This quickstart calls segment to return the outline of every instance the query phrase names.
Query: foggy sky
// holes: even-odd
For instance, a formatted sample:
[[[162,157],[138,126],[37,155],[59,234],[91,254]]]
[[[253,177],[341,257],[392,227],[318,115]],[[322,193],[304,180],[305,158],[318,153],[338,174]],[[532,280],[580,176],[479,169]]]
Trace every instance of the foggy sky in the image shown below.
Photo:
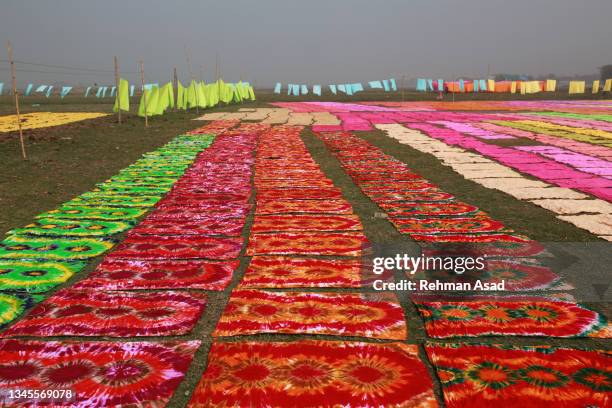
[[[0,5],[0,59],[6,60],[5,40],[13,41],[15,59],[29,62],[113,70],[112,55],[118,55],[125,76],[132,82],[138,79],[136,73],[138,59],[144,59],[147,82],[169,81],[172,68],[177,66],[180,80],[189,80],[184,46],[191,50],[194,77],[199,78],[202,65],[204,80],[212,80],[217,52],[224,78],[231,82],[241,77],[268,86],[275,82],[314,83],[360,82],[404,75],[408,78],[425,77],[453,79],[459,76],[485,77],[489,65],[491,73],[548,74],[567,75],[596,73],[598,67],[612,62],[612,0],[280,0],[220,0],[216,1],[172,0],[1,0]],[[113,73],[49,73],[18,72],[20,82],[64,82],[68,84],[113,83]],[[10,82],[7,63],[0,62],[0,82]],[[20,69],[66,72],[61,69],[18,65]]]

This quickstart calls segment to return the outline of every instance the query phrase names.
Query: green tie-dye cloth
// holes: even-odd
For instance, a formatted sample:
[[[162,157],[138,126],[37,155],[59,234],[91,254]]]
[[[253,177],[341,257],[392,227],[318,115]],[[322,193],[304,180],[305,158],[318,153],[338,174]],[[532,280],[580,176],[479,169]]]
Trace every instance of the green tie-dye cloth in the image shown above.
[[[41,293],[50,290],[59,285],[69,280],[73,275],[81,270],[85,267],[86,263],[82,261],[65,262],[43,261],[11,260],[0,260],[0,291],[10,290],[11,291],[23,291],[33,293]]]
[[[38,219],[76,219],[81,220],[86,219],[110,221],[127,221],[136,219],[141,217],[146,213],[146,209],[125,207],[90,207],[63,205],[57,209],[44,213],[36,217]]]
[[[106,237],[121,233],[133,227],[134,223],[129,222],[113,221],[83,220],[40,219],[22,228],[13,229],[9,234],[20,235],[48,236],[57,237]]]
[[[101,207],[152,207],[162,198],[159,196],[144,196],[108,195],[97,193],[85,193],[66,203],[70,205]]]
[[[1,329],[23,314],[25,311],[45,298],[41,295],[35,295],[24,293],[12,293],[0,292],[0,329]]]
[[[76,239],[60,238],[32,238],[17,236],[10,236],[0,242],[0,259],[40,259],[63,260],[72,260],[93,258],[102,254],[110,249],[114,246],[115,242],[109,239],[93,238],[80,238]]]

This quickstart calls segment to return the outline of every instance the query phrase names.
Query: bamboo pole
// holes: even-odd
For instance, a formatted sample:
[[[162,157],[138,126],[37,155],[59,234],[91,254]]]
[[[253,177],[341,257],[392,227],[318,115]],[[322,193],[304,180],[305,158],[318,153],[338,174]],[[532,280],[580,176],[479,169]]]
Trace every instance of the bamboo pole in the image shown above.
[[[148,127],[148,121],[147,104],[145,86],[144,88],[145,83],[144,76],[144,65],[142,60],[140,60],[140,69],[141,79],[143,104],[144,104],[145,123],[145,127]]]
[[[114,56],[115,81],[116,83],[116,98],[118,102],[117,105],[117,113],[118,123],[121,124],[122,122],[122,117],[120,103],[121,103],[120,90],[119,64],[117,56]]]
[[[195,82],[192,69],[190,52],[189,52],[186,47],[186,55],[188,68],[191,81],[195,84],[196,107],[196,114],[200,115],[199,114],[199,99],[197,83],[195,83]]]
[[[17,89],[16,74],[15,66],[13,58],[13,52],[11,43],[7,40],[7,47],[9,63],[11,68],[12,86],[12,90],[15,100],[16,118],[17,118],[19,134],[21,150],[22,156],[24,160],[27,160],[27,156],[26,152],[20,115],[19,98]]]
[[[174,84],[173,88],[174,98],[175,103],[174,105],[174,109],[175,113],[177,111],[178,99],[178,82],[177,69],[178,68],[174,67],[173,72],[173,84]]]

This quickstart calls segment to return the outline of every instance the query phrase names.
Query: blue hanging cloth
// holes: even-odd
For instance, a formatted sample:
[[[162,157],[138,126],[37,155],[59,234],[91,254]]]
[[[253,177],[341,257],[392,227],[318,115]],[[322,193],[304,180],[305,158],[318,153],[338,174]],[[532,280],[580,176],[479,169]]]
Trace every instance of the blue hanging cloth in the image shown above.
[[[424,79],[417,79],[416,91],[422,92],[426,92],[427,88],[426,87],[426,80]]]
[[[336,85],[331,84],[330,86],[329,84],[329,88],[331,92],[335,95],[337,94],[337,90]]]
[[[274,93],[276,94],[280,94],[282,88],[282,84],[279,82],[277,82],[274,89]]]
[[[381,81],[370,81],[369,84],[370,88],[373,89],[382,89],[383,87]]]

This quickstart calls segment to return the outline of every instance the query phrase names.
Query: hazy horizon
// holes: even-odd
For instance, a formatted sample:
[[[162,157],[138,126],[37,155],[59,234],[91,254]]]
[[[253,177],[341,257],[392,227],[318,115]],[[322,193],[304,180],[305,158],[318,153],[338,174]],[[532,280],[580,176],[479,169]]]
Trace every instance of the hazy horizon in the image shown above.
[[[172,2],[134,0],[126,1],[109,0],[102,2],[67,0],[43,1],[21,0],[0,6],[0,38],[3,44],[0,60],[6,60],[6,40],[12,41],[16,60],[42,64],[101,70],[106,72],[71,70],[33,65],[18,65],[18,83],[109,84],[113,82],[113,55],[119,57],[123,77],[138,83],[137,64],[140,59],[144,61],[147,82],[168,81],[175,66],[183,83],[189,79],[185,48],[191,51],[193,76],[208,81],[214,78],[216,54],[225,80],[255,80],[259,86],[271,86],[274,82],[321,83],[361,82],[392,77],[426,77],[452,79],[460,76],[485,77],[488,72],[542,76],[550,73],[560,76],[596,74],[599,66],[612,63],[612,26],[609,22],[612,11],[612,0],[590,0],[580,2],[565,0],[517,0],[509,7],[503,0],[443,0],[410,2],[395,0],[380,2],[357,0],[264,1],[228,0],[219,3],[182,0]],[[0,62],[0,82],[10,83],[7,62]]]

